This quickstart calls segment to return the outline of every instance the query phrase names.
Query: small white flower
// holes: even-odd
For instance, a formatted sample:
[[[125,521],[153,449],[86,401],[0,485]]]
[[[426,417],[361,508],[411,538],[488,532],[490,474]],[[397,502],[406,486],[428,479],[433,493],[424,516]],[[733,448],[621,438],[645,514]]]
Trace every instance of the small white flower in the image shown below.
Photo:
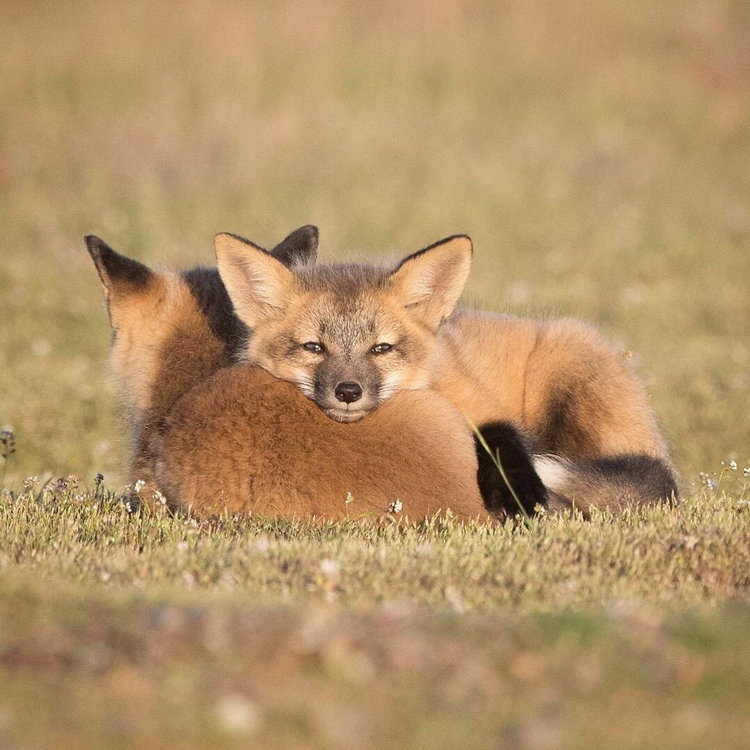
[[[712,479],[709,473],[705,472],[700,472],[700,480],[702,485],[710,489],[712,485],[716,480]]]
[[[684,542],[685,546],[688,550],[692,550],[698,545],[699,541],[697,537],[693,536],[686,536]]]
[[[750,477],[750,467],[746,467],[745,469],[744,467],[743,474],[745,478]]]
[[[403,503],[398,499],[393,501],[389,504],[388,511],[391,513],[396,514],[401,513],[403,507]]]
[[[134,486],[134,490],[137,494],[145,485],[145,481],[141,479],[140,479],[135,482]]]
[[[708,488],[714,491],[718,490],[719,484],[717,480],[715,479],[709,479],[706,484]]]
[[[340,564],[336,560],[328,559],[323,559],[320,563],[321,572],[329,579],[337,579],[340,573]]]
[[[347,492],[345,503],[345,505],[347,505],[353,502],[354,502],[354,497],[351,492]]]
[[[164,495],[158,490],[153,491],[154,498],[158,503],[162,505],[166,505],[166,499]]]
[[[731,460],[728,465],[729,469],[733,471],[737,471],[738,466],[736,461],[735,460]]]

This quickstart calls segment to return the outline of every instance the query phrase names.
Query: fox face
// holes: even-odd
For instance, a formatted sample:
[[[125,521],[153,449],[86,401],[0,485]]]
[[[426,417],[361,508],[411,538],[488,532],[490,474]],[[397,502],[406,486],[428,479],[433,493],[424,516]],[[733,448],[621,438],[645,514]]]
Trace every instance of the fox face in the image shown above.
[[[442,321],[453,312],[471,267],[472,245],[467,236],[452,236],[404,259],[395,269],[352,264],[288,267],[259,248],[230,234],[219,234],[215,242],[219,271],[238,315],[251,331],[239,359],[262,367],[275,376],[294,383],[333,420],[352,423],[364,417],[398,391],[427,387],[440,352],[436,333]]]

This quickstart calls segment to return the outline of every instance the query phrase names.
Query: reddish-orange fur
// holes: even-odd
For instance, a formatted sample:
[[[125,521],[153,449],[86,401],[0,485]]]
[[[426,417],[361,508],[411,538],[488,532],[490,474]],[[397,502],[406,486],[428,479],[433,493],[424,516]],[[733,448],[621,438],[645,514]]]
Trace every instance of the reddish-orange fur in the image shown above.
[[[461,417],[445,399],[426,391],[396,396],[370,418],[354,424],[340,424],[329,419],[294,387],[249,364],[222,369],[185,395],[169,413],[152,443],[156,484],[170,501],[174,499],[200,513],[254,511],[267,515],[339,518],[365,514],[384,515],[395,501],[401,501],[403,514],[417,520],[449,508],[460,517],[486,517],[476,484],[476,461],[473,443]]]

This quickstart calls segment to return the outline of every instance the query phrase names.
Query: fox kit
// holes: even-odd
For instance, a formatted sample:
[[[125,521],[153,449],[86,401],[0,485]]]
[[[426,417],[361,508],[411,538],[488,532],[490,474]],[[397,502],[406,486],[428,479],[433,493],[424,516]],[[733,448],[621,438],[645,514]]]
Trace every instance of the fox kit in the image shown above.
[[[191,508],[199,515],[253,510],[273,516],[334,518],[399,510],[413,520],[450,508],[458,517],[488,517],[476,484],[477,464],[471,435],[458,411],[437,393],[400,394],[372,418],[358,425],[345,426],[329,420],[293,386],[256,367],[232,364],[232,354],[247,333],[233,314],[231,303],[216,270],[199,268],[180,273],[158,273],[115,252],[97,237],[86,237],[86,242],[102,281],[113,331],[112,364],[119,379],[133,432],[132,480],[143,479],[151,489],[159,489],[172,509]],[[305,226],[290,235],[268,255],[281,265],[296,270],[315,260],[317,229]]]
[[[590,327],[573,320],[532,321],[505,315],[455,310],[471,267],[472,245],[468,236],[452,236],[404,259],[394,270],[357,265],[324,265],[287,268],[273,257],[230,235],[219,234],[215,241],[219,271],[239,317],[252,331],[238,354],[239,359],[262,367],[275,376],[294,383],[333,420],[351,422],[362,419],[399,392],[430,387],[447,398],[477,426],[491,452],[497,455],[526,511],[542,505],[616,508],[671,497],[676,491],[674,470],[642,389],[622,358]],[[516,500],[485,449],[478,449],[480,487],[489,510],[514,512]]]

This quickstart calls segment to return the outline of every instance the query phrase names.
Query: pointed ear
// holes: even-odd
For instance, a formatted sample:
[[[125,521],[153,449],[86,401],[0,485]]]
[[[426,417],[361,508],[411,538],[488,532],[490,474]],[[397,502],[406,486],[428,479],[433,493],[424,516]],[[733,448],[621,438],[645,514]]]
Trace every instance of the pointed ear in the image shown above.
[[[317,227],[312,225],[306,225],[292,232],[271,251],[272,255],[288,267],[308,265],[312,265],[316,262],[319,239],[319,232]]]
[[[91,256],[103,285],[110,322],[115,325],[113,311],[121,300],[131,294],[144,291],[156,276],[148,267],[141,263],[117,253],[102,240],[94,235],[84,237],[88,251]]]
[[[391,281],[404,305],[430,328],[437,329],[441,322],[452,313],[462,292],[470,271],[473,251],[471,239],[465,235],[455,235],[440,241],[404,259],[390,277]]]
[[[294,277],[291,271],[279,260],[263,249],[243,239],[229,233],[222,233],[215,236],[215,248],[219,273],[235,308],[236,313],[241,320],[252,329],[262,320],[279,314],[289,303],[293,297]]]

